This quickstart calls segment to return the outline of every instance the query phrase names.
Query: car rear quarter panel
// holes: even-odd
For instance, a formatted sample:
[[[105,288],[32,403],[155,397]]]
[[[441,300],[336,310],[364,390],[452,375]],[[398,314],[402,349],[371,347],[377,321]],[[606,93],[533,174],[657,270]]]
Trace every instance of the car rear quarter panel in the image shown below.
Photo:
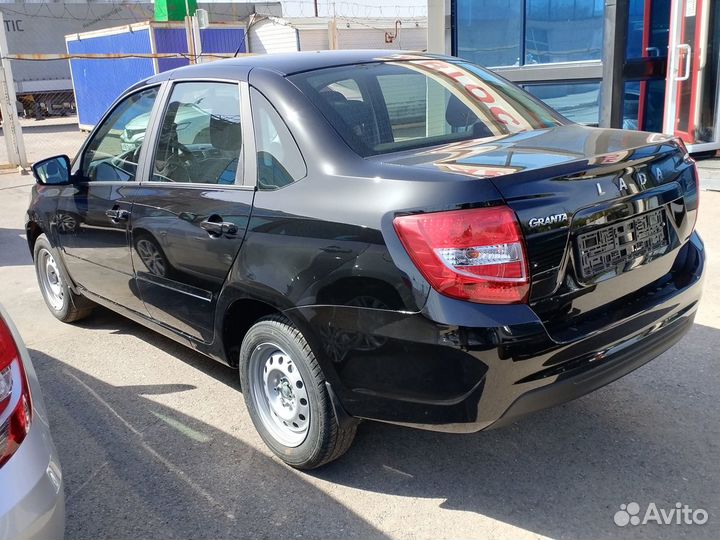
[[[421,310],[430,288],[411,262],[392,228],[392,219],[400,213],[457,209],[471,205],[497,204],[502,199],[492,183],[437,171],[418,171],[362,158],[350,150],[334,129],[294,85],[276,73],[255,68],[250,74],[250,84],[267,97],[287,123],[305,159],[308,173],[306,177],[281,189],[257,192],[246,239],[232,276],[236,280],[262,283],[284,298],[289,306],[324,304],[344,304],[351,295],[365,292],[369,282],[386,289],[388,297],[381,299],[392,309],[415,312]]]
[[[319,355],[326,376],[345,403],[352,396],[346,389],[365,380],[363,372],[372,373],[376,380],[386,379],[384,373],[397,372],[399,366],[415,365],[427,371],[428,364],[417,359],[448,363],[447,382],[436,385],[442,397],[467,391],[483,374],[474,372],[479,364],[467,365],[467,358],[447,359],[448,352],[439,354],[445,338],[433,327],[424,325],[422,311],[431,289],[411,261],[395,233],[392,222],[396,215],[410,212],[447,210],[500,203],[501,199],[493,183],[438,171],[420,170],[364,159],[351,151],[322,116],[289,81],[272,72],[252,70],[249,82],[275,106],[289,127],[306,160],[307,177],[277,190],[258,190],[244,242],[221,295],[218,310],[226,310],[236,299],[256,299],[283,312],[299,326]],[[356,340],[382,332],[400,336],[406,331],[413,341],[396,340],[379,355],[373,338],[358,345]],[[365,351],[363,362],[348,365],[345,352],[355,346]],[[418,381],[425,381],[422,372],[411,376]],[[458,372],[471,373],[471,377],[457,377]]]

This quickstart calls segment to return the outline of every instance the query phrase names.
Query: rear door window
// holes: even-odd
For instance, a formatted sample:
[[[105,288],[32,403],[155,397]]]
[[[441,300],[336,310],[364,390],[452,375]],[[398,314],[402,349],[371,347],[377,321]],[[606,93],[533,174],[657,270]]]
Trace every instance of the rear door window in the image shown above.
[[[238,173],[242,146],[239,89],[236,83],[208,82],[181,82],[174,85],[164,113],[154,153],[152,180],[162,182],[213,184],[234,184]]]

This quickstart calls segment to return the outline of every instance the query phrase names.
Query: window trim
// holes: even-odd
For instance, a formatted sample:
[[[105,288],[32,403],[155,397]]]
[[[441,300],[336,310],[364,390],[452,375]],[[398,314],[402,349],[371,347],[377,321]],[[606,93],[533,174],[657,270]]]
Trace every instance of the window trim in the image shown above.
[[[70,175],[76,179],[73,183],[79,185],[108,185],[112,184],[133,185],[138,185],[143,177],[145,158],[147,147],[145,143],[147,136],[151,131],[158,106],[164,95],[164,90],[165,82],[150,84],[141,88],[121,94],[102,116],[82,145],[75,158],[71,163]],[[146,136],[143,142],[138,159],[138,167],[133,181],[93,181],[85,179],[79,176],[82,166],[84,155],[88,147],[95,137],[99,129],[112,114],[124,101],[132,96],[146,91],[153,88],[157,88],[158,92],[150,112],[150,118],[146,132]]]
[[[161,110],[154,110],[154,115],[148,130],[150,137],[146,136],[146,141],[150,141],[148,148],[152,148],[151,154],[144,159],[140,176],[140,185],[161,185],[165,187],[190,188],[214,188],[229,189],[252,190],[256,189],[254,177],[248,178],[248,173],[254,170],[254,164],[249,168],[247,156],[250,144],[247,139],[248,133],[247,121],[248,115],[245,104],[247,91],[247,82],[236,79],[224,78],[177,78],[164,81],[162,94],[157,97],[162,106]],[[183,183],[152,181],[152,167],[156,150],[156,145],[172,92],[176,85],[184,83],[204,83],[213,83],[232,84],[238,87],[242,138],[243,136],[239,157],[241,164],[236,171],[235,184],[227,184],[192,182]],[[254,150],[254,140],[252,146]]]

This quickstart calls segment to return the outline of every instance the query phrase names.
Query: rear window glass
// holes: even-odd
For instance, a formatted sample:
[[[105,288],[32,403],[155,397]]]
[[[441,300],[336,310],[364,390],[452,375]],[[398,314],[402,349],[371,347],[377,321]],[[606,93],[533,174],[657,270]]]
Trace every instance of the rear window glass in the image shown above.
[[[359,154],[365,156],[479,138],[488,138],[560,125],[568,121],[518,87],[478,67],[466,63],[424,58],[412,60],[372,63],[317,70],[289,77],[318,108],[346,142]]]

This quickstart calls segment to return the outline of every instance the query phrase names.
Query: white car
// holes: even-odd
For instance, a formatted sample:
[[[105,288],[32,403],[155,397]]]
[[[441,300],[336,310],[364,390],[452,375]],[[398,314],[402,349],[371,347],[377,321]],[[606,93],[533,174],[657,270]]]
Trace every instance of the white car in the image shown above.
[[[59,539],[64,536],[65,520],[64,496],[62,475],[57,452],[51,439],[46,410],[40,391],[39,383],[26,348],[6,311],[0,305],[0,540],[35,539]]]
[[[193,104],[187,104],[180,107],[175,114],[174,121],[174,131],[177,135],[179,143],[186,145],[209,144],[209,131],[208,114]],[[150,116],[149,112],[140,115],[128,122],[120,136],[121,148],[124,153],[136,150],[143,142]]]

